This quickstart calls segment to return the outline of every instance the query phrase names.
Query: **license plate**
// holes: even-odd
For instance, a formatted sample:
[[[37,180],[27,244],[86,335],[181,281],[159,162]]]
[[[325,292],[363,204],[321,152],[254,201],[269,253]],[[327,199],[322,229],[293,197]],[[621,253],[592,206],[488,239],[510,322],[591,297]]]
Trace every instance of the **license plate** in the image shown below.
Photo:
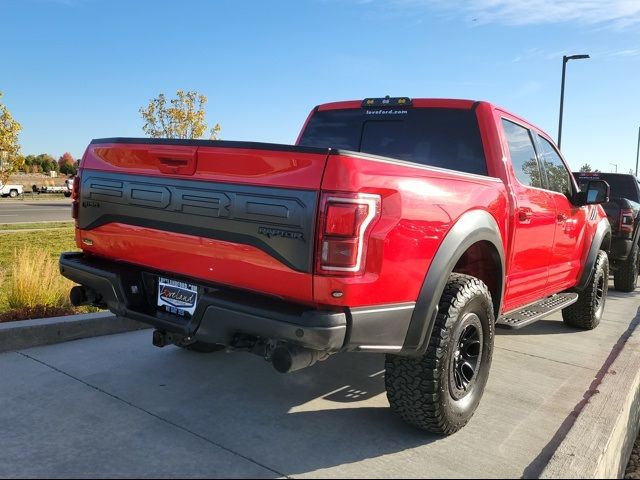
[[[158,278],[158,306],[170,313],[183,316],[186,314],[193,315],[197,304],[197,286],[179,281],[162,277]]]

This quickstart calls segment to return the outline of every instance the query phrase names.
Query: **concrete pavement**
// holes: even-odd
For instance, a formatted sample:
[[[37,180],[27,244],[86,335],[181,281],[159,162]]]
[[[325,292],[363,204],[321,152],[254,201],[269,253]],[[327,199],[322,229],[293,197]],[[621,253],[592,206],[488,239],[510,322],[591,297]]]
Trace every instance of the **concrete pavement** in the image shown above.
[[[11,200],[0,197],[0,224],[7,223],[25,223],[55,221],[72,221],[71,214],[71,200],[67,199],[61,200],[43,200],[35,201]]]
[[[419,432],[393,417],[384,394],[383,356],[371,354],[342,354],[306,370],[283,376],[258,357],[242,353],[199,354],[175,348],[155,349],[148,330],[0,354],[0,477],[49,476],[223,477],[228,476],[369,477],[535,477],[540,474],[584,406],[585,397],[617,342],[626,333],[640,306],[640,293],[622,295],[611,291],[602,325],[592,332],[573,331],[562,324],[559,314],[517,332],[499,330],[489,383],[478,412],[467,427],[452,437],[443,438]]]

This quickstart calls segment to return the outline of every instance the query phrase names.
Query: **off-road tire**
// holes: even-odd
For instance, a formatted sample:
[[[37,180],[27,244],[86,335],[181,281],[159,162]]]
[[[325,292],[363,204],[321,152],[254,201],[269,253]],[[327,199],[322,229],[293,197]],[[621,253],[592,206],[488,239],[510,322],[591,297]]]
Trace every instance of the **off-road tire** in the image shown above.
[[[599,324],[603,314],[608,290],[609,274],[609,265],[607,253],[603,251],[599,251],[591,278],[589,282],[583,291],[579,293],[578,301],[562,310],[562,315],[564,323],[570,327],[588,330],[595,329]]]
[[[10,189],[9,197],[12,198],[16,198],[18,195],[18,191],[14,189],[12,189],[11,191]]]
[[[614,288],[619,291],[626,292],[631,292],[636,288],[639,271],[639,249],[638,244],[634,244],[628,257],[624,262],[618,262],[614,274]]]
[[[393,412],[409,424],[434,433],[448,435],[455,433],[468,423],[480,402],[488,377],[493,353],[495,322],[491,295],[486,285],[478,279],[467,275],[451,274],[439,302],[439,309],[426,353],[419,357],[412,357],[388,354],[385,363],[385,380],[387,397]],[[468,329],[470,320],[481,333],[477,342],[478,364],[468,389],[456,389],[456,366],[459,358],[461,338]]]
[[[182,345],[178,345],[183,349],[200,353],[212,353],[220,351],[226,348],[224,345],[204,343],[205,342],[195,342],[190,344]]]

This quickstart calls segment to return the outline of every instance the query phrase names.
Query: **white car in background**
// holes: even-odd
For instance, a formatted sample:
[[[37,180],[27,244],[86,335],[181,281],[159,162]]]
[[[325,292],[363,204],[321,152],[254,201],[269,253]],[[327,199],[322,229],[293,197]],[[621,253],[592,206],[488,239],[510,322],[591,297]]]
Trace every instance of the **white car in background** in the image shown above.
[[[15,198],[23,194],[23,186],[15,184],[8,184],[6,185],[0,184],[0,196],[5,197]]]

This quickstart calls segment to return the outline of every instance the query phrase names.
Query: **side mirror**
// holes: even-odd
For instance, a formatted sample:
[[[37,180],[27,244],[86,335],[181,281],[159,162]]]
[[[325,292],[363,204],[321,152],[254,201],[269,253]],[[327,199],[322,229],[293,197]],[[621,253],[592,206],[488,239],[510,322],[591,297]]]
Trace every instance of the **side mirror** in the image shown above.
[[[585,191],[577,192],[576,196],[577,204],[581,206],[584,205],[588,205],[605,203],[609,201],[610,193],[610,186],[605,180],[590,180],[587,185]]]

